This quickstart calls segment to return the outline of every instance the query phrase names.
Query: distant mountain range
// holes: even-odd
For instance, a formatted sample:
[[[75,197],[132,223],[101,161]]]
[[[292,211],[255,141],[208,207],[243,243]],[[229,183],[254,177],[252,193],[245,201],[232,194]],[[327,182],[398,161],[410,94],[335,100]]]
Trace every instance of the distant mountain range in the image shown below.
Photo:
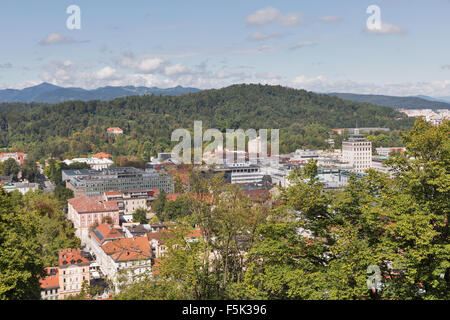
[[[371,103],[376,105],[392,107],[396,109],[450,109],[450,97],[434,98],[426,96],[420,96],[400,97],[396,96],[376,95],[350,94],[352,93],[326,93],[332,96],[336,96],[343,99],[358,102],[362,102]]]
[[[0,90],[0,103],[5,102],[32,102],[55,103],[74,100],[90,101],[91,100],[111,100],[116,98],[137,95],[143,95],[147,94],[176,96],[200,91],[200,89],[192,88],[187,88],[179,86],[172,88],[163,89],[154,87],[116,86],[118,87],[108,86],[90,90],[73,87],[65,88],[47,83],[43,83],[36,86],[25,88],[21,90],[11,89]]]
[[[100,100],[107,101],[117,98],[138,95],[151,95],[176,96],[201,91],[200,89],[180,86],[164,89],[156,87],[114,86],[108,86],[90,90],[74,87],[66,88],[43,82],[45,83],[19,90],[17,89],[10,89],[0,90],[0,103],[9,102],[18,102],[27,103],[31,102],[54,103],[76,100],[86,101],[95,100]],[[404,97],[381,95],[371,95],[344,93],[325,93],[329,95],[356,102],[362,102],[371,103],[376,105],[392,107],[396,109],[450,109],[450,97],[445,97],[435,98],[423,95]]]

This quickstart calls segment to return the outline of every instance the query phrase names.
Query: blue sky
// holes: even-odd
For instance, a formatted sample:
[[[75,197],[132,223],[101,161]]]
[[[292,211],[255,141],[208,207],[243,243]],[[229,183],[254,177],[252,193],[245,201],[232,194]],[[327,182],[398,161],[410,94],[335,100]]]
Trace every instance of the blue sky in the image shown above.
[[[0,4],[0,88],[20,88],[46,81],[57,85],[90,88],[108,85],[137,85],[167,87],[179,85],[203,88],[217,88],[236,83],[268,83],[323,92],[337,91],[344,92],[408,95],[424,94],[434,96],[450,96],[450,43],[448,35],[450,28],[450,0],[377,0],[253,1],[202,1],[162,1],[46,0],[40,1],[2,0]],[[375,33],[366,29],[366,22],[369,16],[366,12],[368,5],[378,5],[381,10],[382,30]],[[66,27],[67,7],[74,4],[81,8],[81,30],[70,30]]]

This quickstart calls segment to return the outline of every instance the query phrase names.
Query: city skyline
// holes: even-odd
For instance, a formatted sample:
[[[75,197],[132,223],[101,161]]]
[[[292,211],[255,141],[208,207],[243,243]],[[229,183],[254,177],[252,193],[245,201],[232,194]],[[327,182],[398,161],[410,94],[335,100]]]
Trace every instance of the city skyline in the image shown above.
[[[129,85],[167,88],[179,85],[201,89],[220,88],[236,83],[259,83],[280,85],[320,92],[344,92],[406,96],[423,94],[435,97],[450,96],[450,60],[446,54],[450,45],[443,40],[450,24],[445,14],[450,8],[450,1],[438,0],[427,3],[419,1],[349,1],[339,4],[325,0],[306,3],[290,1],[256,1],[216,3],[201,1],[191,3],[172,1],[163,5],[146,1],[134,1],[132,6],[123,3],[95,2],[70,0],[39,3],[4,1],[0,15],[2,26],[0,33],[4,48],[0,53],[0,89],[26,87],[46,82],[65,87],[80,87],[88,89],[109,85],[118,86]],[[382,29],[376,31],[367,29],[366,22],[370,15],[366,12],[369,5],[378,5],[381,11]],[[67,9],[72,4],[81,8],[81,30],[69,30],[66,25]]]

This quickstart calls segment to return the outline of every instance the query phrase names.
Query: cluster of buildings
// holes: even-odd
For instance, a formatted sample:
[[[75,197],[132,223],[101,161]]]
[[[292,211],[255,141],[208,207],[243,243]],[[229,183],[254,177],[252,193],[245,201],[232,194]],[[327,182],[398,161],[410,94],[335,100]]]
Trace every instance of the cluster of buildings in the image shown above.
[[[74,197],[68,200],[67,218],[74,224],[75,234],[81,241],[81,249],[65,249],[60,251],[59,263],[57,267],[46,268],[48,276],[41,280],[41,293],[43,299],[64,299],[71,295],[81,294],[83,282],[87,282],[88,286],[100,281],[107,289],[100,298],[105,298],[120,291],[121,285],[134,281],[151,272],[156,259],[165,251],[160,235],[163,230],[167,230],[167,226],[161,224],[143,225],[132,222],[134,212],[139,209],[144,210],[147,219],[153,218],[152,203],[163,189],[167,194],[174,194],[174,178],[163,169],[145,169],[110,167],[99,169],[62,170],[62,178],[68,188],[74,191]],[[108,279],[110,286],[104,285]]]
[[[401,109],[399,111],[405,114],[409,117],[421,117],[425,119],[425,121],[426,121],[435,125],[440,125],[445,120],[450,120],[450,110],[448,109],[441,109],[437,110],[427,109]]]
[[[376,148],[376,153],[373,152],[372,143],[365,138],[360,132],[389,131],[388,128],[352,128],[348,129],[335,129],[334,133],[342,134],[346,131],[352,132],[342,144],[342,149],[318,150],[299,149],[292,153],[275,156],[267,155],[263,156],[259,153],[261,149],[260,140],[250,141],[248,145],[249,152],[220,149],[205,154],[206,159],[218,157],[224,161],[209,168],[212,172],[224,174],[225,182],[234,184],[258,186],[266,189],[276,185],[283,187],[289,185],[289,174],[296,168],[304,166],[309,160],[316,160],[318,167],[318,178],[327,189],[339,189],[346,185],[351,173],[361,176],[365,175],[366,170],[373,169],[390,174],[389,168],[385,166],[383,162],[388,159],[389,155],[394,152],[404,152],[405,148],[396,147],[388,148]],[[165,154],[166,158],[170,159],[170,154]]]
[[[47,300],[55,300],[64,299],[72,295],[76,295],[80,293],[83,287],[83,284],[88,287],[90,282],[90,263],[89,256],[85,253],[78,249],[61,249],[58,254],[58,266],[45,268],[47,275],[45,278],[40,279],[41,291],[41,298]]]
[[[47,276],[40,280],[42,299],[51,300],[57,300],[80,294],[84,287],[87,291],[90,286],[98,284],[103,288],[96,297],[90,297],[97,299],[104,299],[120,292],[123,286],[141,280],[147,276],[154,276],[158,273],[154,267],[167,250],[165,243],[164,233],[168,232],[168,225],[161,223],[142,224],[136,223],[125,223],[120,226],[107,223],[93,225],[87,229],[87,236],[83,240],[82,249],[65,249],[59,251],[58,267],[46,267]],[[188,236],[189,240],[195,240],[202,236],[199,229],[194,229]]]
[[[8,192],[19,191],[23,195],[29,191],[34,191],[40,188],[38,183],[30,183],[29,181],[25,180],[17,182],[13,182],[13,176],[11,175],[9,176],[0,176],[0,183],[5,191]],[[4,162],[9,159],[14,159],[18,165],[23,165],[24,161],[28,154],[21,152],[11,152],[9,153],[0,153],[0,162]],[[19,176],[20,178],[20,173]]]
[[[141,224],[133,221],[133,213],[140,209],[145,211],[147,221],[154,216],[152,204],[163,190],[167,195],[167,201],[174,201],[183,194],[175,192],[175,175],[183,177],[183,166],[174,164],[171,153],[160,153],[157,158],[153,158],[145,170],[129,167],[109,167],[62,171],[62,179],[74,193],[74,198],[68,200],[67,218],[73,223],[77,236],[81,241],[81,249],[64,249],[60,251],[59,263],[57,267],[47,268],[48,277],[41,279],[42,295],[43,299],[63,299],[70,295],[80,294],[84,282],[92,283],[96,281],[107,280],[110,285],[103,298],[119,292],[122,285],[141,279],[145,276],[157,276],[155,267],[159,259],[167,250],[164,239],[170,227],[163,223]],[[389,173],[389,169],[382,164],[392,152],[402,152],[405,148],[377,148],[375,156],[372,151],[372,145],[356,128],[343,143],[341,150],[315,150],[299,149],[292,153],[276,156],[260,154],[260,140],[251,141],[252,152],[232,151],[224,149],[214,151],[209,156],[220,157],[224,160],[222,164],[197,168],[208,174],[222,174],[226,183],[241,185],[244,194],[253,202],[263,204],[268,203],[274,186],[289,186],[289,175],[296,168],[304,166],[311,160],[316,160],[318,165],[318,178],[324,185],[326,189],[339,189],[346,185],[351,172],[362,177],[369,168]],[[195,240],[202,236],[199,230],[195,229],[187,236]],[[181,182],[189,187],[189,179],[185,177]]]

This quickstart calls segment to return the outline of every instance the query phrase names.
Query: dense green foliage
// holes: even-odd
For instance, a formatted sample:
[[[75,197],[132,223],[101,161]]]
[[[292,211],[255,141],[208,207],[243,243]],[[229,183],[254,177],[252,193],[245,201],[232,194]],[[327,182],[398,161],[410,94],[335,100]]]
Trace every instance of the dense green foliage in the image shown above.
[[[40,191],[29,192],[23,197],[19,192],[15,191],[9,194],[0,190],[0,299],[40,299],[40,288],[37,276],[43,276],[43,267],[48,266],[56,266],[59,248],[77,248],[81,245],[79,239],[74,236],[74,229],[63,213],[61,203],[51,194],[44,194]]]
[[[191,214],[190,208],[192,200],[189,195],[182,195],[171,201],[162,199],[162,196],[156,199],[153,207],[157,216],[159,221],[175,221]]]
[[[18,174],[20,171],[20,167],[18,163],[12,158],[10,158],[3,162],[2,167],[2,175],[6,176],[10,176],[10,174],[13,178],[13,181],[17,181],[18,175]]]
[[[142,224],[143,224],[147,223],[146,212],[146,210],[142,208],[138,208],[132,213],[133,222],[138,222]]]
[[[409,129],[412,125],[412,120],[390,108],[341,100],[336,97],[276,86],[260,85],[234,85],[220,90],[210,90],[179,96],[136,96],[117,99],[110,101],[73,101],[50,105],[43,104],[31,107],[26,105],[14,104],[17,110],[8,104],[0,105],[0,110],[8,110],[0,113],[0,145],[11,150],[22,150],[41,160],[47,157],[78,157],[101,151],[107,152],[115,156],[124,155],[133,155],[147,159],[158,152],[171,150],[171,132],[177,128],[187,128],[192,130],[194,120],[203,120],[203,129],[212,128],[221,129],[280,129],[281,152],[290,152],[301,147],[327,148],[325,139],[329,138],[329,129],[336,127],[354,127],[356,123],[362,127],[388,127],[392,129]],[[126,134],[113,138],[106,135],[106,128],[112,126],[121,127]]]
[[[43,267],[43,262],[41,258],[42,252],[42,248],[36,240],[41,231],[40,230],[39,215],[35,211],[28,212],[23,208],[23,204],[19,193],[8,194],[1,190],[0,193],[0,299],[39,299],[40,295],[38,276],[42,275]]]
[[[210,179],[193,178],[192,192],[197,196],[190,206],[191,217],[178,220],[177,228],[172,228],[165,236],[167,251],[156,268],[158,277],[150,277],[121,292],[117,299],[366,299],[450,299],[450,245],[449,241],[450,195],[449,169],[450,165],[450,121],[436,128],[419,119],[410,133],[404,137],[408,152],[395,156],[390,162],[394,169],[395,180],[386,175],[372,170],[362,179],[352,175],[348,184],[343,191],[326,192],[316,177],[318,167],[314,161],[290,174],[291,185],[281,189],[272,208],[253,204],[234,185],[223,185],[218,177]],[[190,236],[192,221],[200,228],[203,236],[194,241]]]

